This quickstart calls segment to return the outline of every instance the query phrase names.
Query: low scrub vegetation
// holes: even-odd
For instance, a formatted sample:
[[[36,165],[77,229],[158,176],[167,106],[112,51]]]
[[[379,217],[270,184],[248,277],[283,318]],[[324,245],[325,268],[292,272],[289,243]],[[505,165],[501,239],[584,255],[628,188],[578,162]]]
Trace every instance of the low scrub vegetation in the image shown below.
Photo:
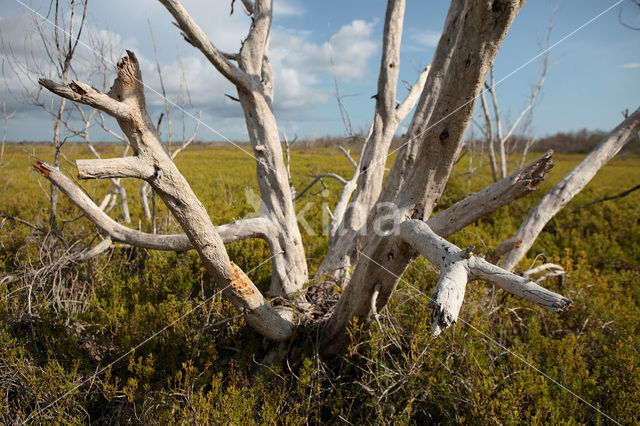
[[[274,352],[217,293],[195,253],[157,252],[121,245],[88,262],[59,269],[47,254],[47,244],[55,244],[42,233],[48,220],[47,182],[30,171],[35,157],[48,161],[49,147],[26,145],[6,147],[0,178],[0,337],[0,422],[12,424],[28,420],[38,423],[83,423],[196,424],[219,423],[244,424],[299,424],[327,422],[376,423],[575,424],[608,422],[602,411],[624,425],[637,422],[640,406],[640,193],[579,208],[592,200],[622,192],[640,181],[640,156],[631,154],[612,160],[574,200],[548,224],[521,267],[549,261],[561,265],[568,275],[544,285],[573,299],[572,309],[558,317],[481,283],[470,283],[458,324],[435,339],[431,334],[429,296],[437,278],[437,270],[422,258],[408,268],[391,303],[380,313],[380,318],[340,361],[327,366],[318,357],[314,329],[297,329],[293,344]],[[252,159],[233,148],[196,145],[179,155],[177,164],[216,223],[225,223],[254,213],[255,167]],[[475,252],[490,255],[493,248],[513,234],[532,205],[583,157],[575,154],[556,155],[556,167],[538,191],[486,217],[450,238],[459,247],[475,246]],[[340,190],[336,181],[319,183],[296,202],[297,212],[308,206],[304,217],[314,232],[302,232],[311,273],[329,248],[323,231],[323,203],[333,206]],[[298,190],[311,180],[307,175],[331,171],[348,173],[353,169],[342,154],[333,148],[306,147],[292,150],[291,172]],[[270,279],[269,249],[261,239],[229,244],[228,254],[266,294]],[[486,166],[469,177],[462,159],[438,206],[443,208],[491,183],[491,174]],[[59,215],[65,220],[61,232],[70,253],[96,236],[93,227],[63,196]],[[126,181],[132,220],[137,228],[150,232],[152,225],[144,218],[139,197],[139,182]],[[74,175],[72,159],[91,157],[83,145],[66,146],[62,168]],[[162,232],[177,232],[179,227],[160,204],[155,221]],[[109,181],[81,182],[89,195],[99,201],[109,188]],[[101,145],[106,157],[118,156],[119,147]],[[109,213],[115,218],[120,214],[117,207]]]

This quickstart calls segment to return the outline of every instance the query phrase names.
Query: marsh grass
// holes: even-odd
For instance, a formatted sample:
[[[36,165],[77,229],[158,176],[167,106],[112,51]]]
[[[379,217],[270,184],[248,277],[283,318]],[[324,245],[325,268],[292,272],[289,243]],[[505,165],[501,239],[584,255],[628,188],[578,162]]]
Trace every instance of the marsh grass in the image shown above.
[[[56,280],[1,282],[0,287],[0,416],[2,423],[18,423],[68,393],[65,397],[31,419],[38,423],[247,424],[366,423],[579,424],[608,422],[602,415],[526,365],[533,365],[624,425],[637,422],[640,406],[640,191],[572,213],[574,208],[592,200],[630,188],[640,180],[640,156],[630,155],[612,160],[572,202],[549,223],[521,267],[545,260],[560,264],[569,272],[565,281],[547,281],[546,286],[571,298],[575,304],[565,315],[555,316],[479,282],[470,283],[458,324],[438,338],[430,337],[429,296],[438,275],[426,260],[415,261],[406,272],[390,304],[381,313],[382,330],[375,324],[367,329],[365,341],[354,342],[345,358],[328,366],[317,359],[315,330],[300,328],[290,346],[278,352],[273,363],[262,362],[274,349],[246,327],[229,304],[217,296],[195,253],[162,253],[122,246],[60,275]],[[177,162],[216,224],[241,218],[253,211],[245,189],[256,191],[254,160],[233,148],[196,145],[179,156]],[[30,170],[34,156],[48,161],[51,149],[44,145],[8,146],[0,173],[0,213],[19,217],[45,229],[47,221],[46,182]],[[474,245],[477,253],[489,253],[502,240],[512,235],[532,204],[580,160],[581,155],[557,154],[556,166],[539,190],[453,235],[451,241],[462,246]],[[4,275],[40,266],[50,260],[43,253],[43,234],[7,219],[0,230],[0,273]],[[311,271],[316,269],[328,246],[322,231],[322,203],[335,204],[340,188],[337,182],[326,180],[328,195],[320,184],[296,203],[297,210],[312,202],[306,217],[317,235],[302,234]],[[293,150],[292,170],[298,190],[309,181],[308,174],[331,171],[350,176],[352,166],[333,148],[305,148]],[[462,160],[441,201],[442,208],[489,184],[489,170],[479,170],[468,183]],[[271,256],[265,243],[252,240],[228,245],[229,256],[247,271]],[[62,226],[64,238],[82,245],[94,243],[94,227],[83,217]],[[139,182],[126,181],[134,228],[151,229],[140,208]],[[94,378],[97,371],[214,294],[206,304]],[[251,277],[264,292],[268,290],[271,266],[267,263],[254,271]],[[108,182],[81,182],[89,195],[99,201],[109,188]],[[158,208],[158,222],[163,233],[179,230],[162,205]],[[68,160],[91,157],[84,146],[68,144],[64,151]],[[52,304],[52,284],[60,287],[58,297],[76,297],[81,304]],[[76,218],[78,210],[62,197],[60,219]],[[105,156],[120,155],[117,145],[99,146]],[[73,173],[72,163],[63,161],[63,167]],[[110,215],[120,218],[117,206]],[[25,309],[31,299],[31,315]]]

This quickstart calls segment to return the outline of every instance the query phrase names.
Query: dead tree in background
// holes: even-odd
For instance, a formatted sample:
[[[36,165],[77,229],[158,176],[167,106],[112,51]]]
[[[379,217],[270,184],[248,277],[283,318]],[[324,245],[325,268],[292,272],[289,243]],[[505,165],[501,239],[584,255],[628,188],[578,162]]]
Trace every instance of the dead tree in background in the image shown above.
[[[68,17],[64,13],[64,9],[59,3],[55,1],[54,18],[54,39],[50,39],[46,31],[36,22],[41,40],[49,59],[55,66],[56,75],[63,84],[67,82],[72,71],[71,64],[86,22],[86,16],[88,0],[72,0]],[[51,106],[49,111],[54,117],[53,143],[54,147],[54,163],[56,167],[60,165],[61,149],[65,141],[61,136],[61,128],[65,119],[65,99],[62,98],[57,107]],[[59,236],[57,221],[58,188],[51,184],[50,197],[50,214],[49,223],[51,233],[55,236]]]
[[[552,30],[553,15],[547,33],[545,47],[543,51],[537,83],[532,87],[528,102],[508,128],[503,133],[504,117],[500,111],[496,85],[494,67],[491,67],[488,80],[485,84],[486,90],[481,91],[480,95],[484,124],[481,129],[485,137],[485,143],[491,167],[494,182],[507,176],[508,172],[508,157],[516,150],[520,151],[520,160],[516,169],[522,167],[526,157],[535,140],[531,137],[526,137],[522,140],[514,142],[511,138],[516,135],[516,131],[520,129],[520,134],[526,134],[526,128],[530,128],[535,104],[541,92],[549,68],[550,40]],[[491,102],[487,101],[487,92],[490,96]]]
[[[4,160],[4,156],[5,146],[9,120],[15,115],[16,110],[9,112],[7,110],[7,106],[6,97],[3,97],[0,101],[0,105],[2,109],[2,120],[3,124],[2,133],[2,140],[0,150],[0,168],[3,164]],[[4,89],[5,93],[9,93],[7,82],[7,78],[5,72],[5,64],[4,59],[0,65],[0,75],[3,81],[4,85]]]
[[[524,2],[519,0],[453,0],[430,69],[424,71],[405,101],[396,109],[396,91],[405,0],[389,0],[385,17],[382,62],[372,131],[358,161],[352,160],[355,171],[350,181],[345,180],[344,199],[352,199],[351,212],[345,207],[340,215],[335,213],[330,250],[306,295],[302,290],[308,276],[305,255],[293,205],[291,189],[272,106],[273,76],[268,57],[268,36],[272,20],[272,0],[242,1],[253,21],[239,53],[223,53],[216,48],[178,0],[159,0],[173,17],[184,38],[203,53],[213,66],[237,88],[256,164],[262,207],[260,216],[216,227],[159,140],[157,128],[147,114],[141,72],[135,55],[131,51],[118,63],[116,80],[107,94],[76,80],[67,85],[43,79],[39,83],[58,96],[95,108],[115,118],[133,148],[134,156],[109,159],[77,160],[78,174],[81,179],[130,177],[144,180],[159,194],[186,234],[161,235],[136,231],[112,220],[57,168],[40,162],[34,166],[84,211],[106,237],[136,246],[164,250],[196,249],[209,274],[224,295],[244,316],[248,324],[271,341],[288,340],[298,320],[322,320],[322,350],[325,355],[337,355],[347,348],[347,327],[355,322],[366,323],[388,303],[404,270],[421,254],[440,268],[440,278],[433,293],[433,331],[436,335],[456,321],[468,281],[481,278],[553,312],[563,312],[571,301],[528,280],[473,255],[472,248],[460,249],[443,238],[535,189],[552,167],[551,153],[432,217],[433,211],[445,187],[463,144],[463,137],[499,47]],[[223,243],[249,238],[261,238],[268,241],[273,258],[270,297],[289,299],[287,310],[269,302],[238,267],[230,262]],[[391,139],[401,119],[410,111],[417,98],[417,107],[388,178],[383,181],[385,163]],[[341,294],[335,293],[335,284],[342,288]],[[291,308],[300,314],[294,318]]]

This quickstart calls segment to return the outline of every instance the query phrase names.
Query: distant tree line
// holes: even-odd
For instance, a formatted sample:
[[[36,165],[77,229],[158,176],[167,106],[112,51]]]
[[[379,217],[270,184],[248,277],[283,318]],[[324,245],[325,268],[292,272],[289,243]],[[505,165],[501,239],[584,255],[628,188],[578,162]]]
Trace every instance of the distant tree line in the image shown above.
[[[576,131],[560,132],[541,138],[534,143],[532,150],[536,152],[545,152],[550,149],[560,153],[587,153],[597,146],[607,134],[607,131],[582,129]],[[351,136],[324,136],[297,140],[291,144],[293,148],[303,149],[314,148],[328,148],[341,146],[347,148],[360,148],[364,142],[365,136],[356,134]],[[627,154],[640,154],[640,136],[636,133],[620,152]],[[515,144],[515,151],[518,152],[518,146],[525,143],[527,138],[520,136],[513,136]],[[396,136],[391,144],[392,148],[397,148],[400,144],[401,138]],[[196,141],[193,146],[204,144],[217,143],[219,142]],[[230,143],[220,142],[223,146]],[[235,143],[243,144],[242,140]],[[472,146],[482,146],[480,143]],[[24,143],[39,143],[37,142],[28,142]]]
[[[560,132],[540,138],[534,144],[532,148],[533,152],[545,152],[550,149],[560,153],[588,153],[600,143],[607,134],[607,132],[600,130],[595,130],[581,129],[581,130],[566,132]],[[361,147],[366,137],[362,135],[354,135],[352,136],[325,136],[321,137],[297,140],[292,146],[298,148],[317,148],[342,146],[348,148],[356,148]],[[621,153],[631,153],[640,154],[640,138],[637,133],[621,150]],[[523,145],[529,138],[517,135],[512,137],[514,141],[515,152],[519,152],[519,145]],[[400,145],[401,137],[395,137],[392,143],[392,149]],[[483,146],[480,142],[471,146]]]
[[[571,132],[561,132],[542,138],[536,142],[533,149],[536,151],[545,151],[552,148],[555,152],[567,153],[588,153],[601,142],[607,133],[599,130],[594,131],[585,129]],[[640,153],[640,138],[636,133],[627,144],[621,149],[621,153]]]

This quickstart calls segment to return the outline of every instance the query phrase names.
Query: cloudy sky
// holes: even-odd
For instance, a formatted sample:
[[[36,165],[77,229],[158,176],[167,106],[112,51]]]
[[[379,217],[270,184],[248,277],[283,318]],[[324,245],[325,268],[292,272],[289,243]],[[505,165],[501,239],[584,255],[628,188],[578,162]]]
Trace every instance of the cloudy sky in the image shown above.
[[[551,43],[559,42],[551,51],[551,67],[536,109],[533,127],[537,136],[583,128],[609,130],[619,122],[624,108],[635,109],[640,105],[640,31],[629,30],[622,23],[640,28],[640,8],[630,0],[529,0],[515,21],[496,60],[496,80],[501,81],[497,89],[504,115],[513,119],[524,105],[539,71],[539,60],[533,60],[543,49],[550,17],[555,9]],[[307,138],[346,133],[335,96],[334,75],[355,132],[367,130],[373,113],[383,22],[386,2],[382,0],[319,1],[274,0],[274,17],[269,54],[274,69],[276,88],[274,106],[280,129]],[[194,117],[202,113],[200,140],[247,140],[240,106],[224,94],[235,95],[234,88],[220,77],[195,49],[184,42],[166,10],[155,0],[89,0],[88,22],[74,66],[79,78],[100,88],[104,83],[95,48],[99,45],[105,46],[103,66],[109,71],[107,85],[113,80],[112,63],[127,49],[133,50],[141,61],[151,116],[157,118],[165,106],[155,60],[150,26],[154,35],[167,98],[180,105],[185,104],[185,124],[188,132],[194,125]],[[5,50],[0,55],[4,77],[0,83],[0,100],[6,103],[8,113],[15,113],[8,122],[7,140],[50,140],[52,124],[47,113],[23,101],[23,90],[34,90],[37,77],[54,77],[36,28],[49,35],[54,29],[41,15],[48,16],[50,0],[0,0],[0,32]],[[449,5],[443,1],[408,0],[401,60],[401,79],[412,83],[422,68],[431,61]],[[234,14],[229,16],[231,0],[184,0],[184,4],[217,47],[225,51],[237,51],[250,22],[237,0]],[[172,108],[174,138],[181,138],[183,117],[179,108]],[[111,139],[95,125],[91,131],[93,140]],[[52,99],[43,93],[38,99],[50,107]],[[613,5],[612,9],[580,29],[585,24]],[[402,98],[407,90],[400,86],[398,93]]]

